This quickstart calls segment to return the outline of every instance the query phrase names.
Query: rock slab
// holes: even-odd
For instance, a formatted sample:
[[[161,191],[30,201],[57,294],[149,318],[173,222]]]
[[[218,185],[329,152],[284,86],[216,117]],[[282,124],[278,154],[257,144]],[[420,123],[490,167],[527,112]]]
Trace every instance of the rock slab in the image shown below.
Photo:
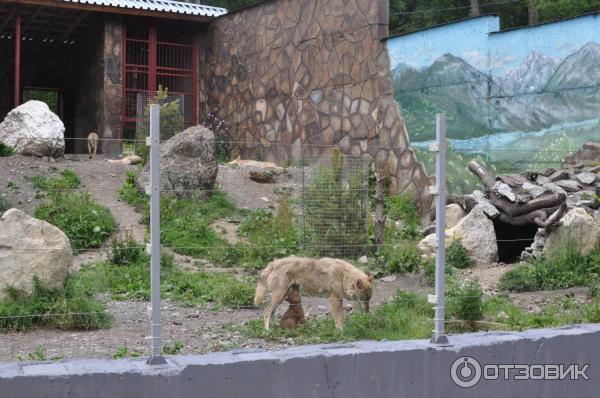
[[[58,288],[62,287],[70,269],[73,258],[70,242],[67,236],[58,228],[48,223],[29,216],[22,211],[14,208],[7,210],[0,219],[0,300],[6,299],[6,288],[11,286],[27,294],[31,294],[33,287],[33,277],[37,276],[45,287],[52,288]]]

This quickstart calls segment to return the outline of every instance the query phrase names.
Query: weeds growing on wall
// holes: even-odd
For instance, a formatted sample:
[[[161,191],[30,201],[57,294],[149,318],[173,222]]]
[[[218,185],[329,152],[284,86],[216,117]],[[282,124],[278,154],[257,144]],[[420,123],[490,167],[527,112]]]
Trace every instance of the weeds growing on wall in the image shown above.
[[[92,293],[80,284],[77,276],[71,275],[66,280],[63,288],[55,289],[45,288],[37,277],[33,277],[33,293],[28,296],[13,288],[7,288],[8,298],[0,302],[0,330],[24,330],[39,327],[47,327],[65,330],[89,330],[107,328],[111,326],[111,320],[104,304],[93,298]]]

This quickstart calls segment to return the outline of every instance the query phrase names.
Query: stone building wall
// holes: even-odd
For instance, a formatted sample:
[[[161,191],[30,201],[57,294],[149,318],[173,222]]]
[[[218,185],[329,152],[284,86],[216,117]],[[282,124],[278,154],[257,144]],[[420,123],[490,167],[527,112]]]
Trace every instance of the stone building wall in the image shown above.
[[[383,38],[387,37],[388,13],[388,0],[272,0],[215,19],[209,30],[207,42],[207,77],[209,107],[218,109],[220,116],[229,121],[241,142],[242,155],[282,163],[297,161],[304,156],[313,157],[328,153],[335,144],[345,153],[372,159],[388,166],[391,177],[391,189],[398,191],[413,190],[422,196],[422,207],[428,207],[431,199],[420,194],[428,183],[424,169],[409,147],[405,124],[393,95],[389,58]]]
[[[123,82],[122,71],[122,38],[123,32],[122,21],[119,16],[111,16],[106,18],[104,26],[103,67],[104,73],[103,84],[104,88],[102,102],[103,115],[102,116],[102,138],[109,140],[102,142],[102,152],[109,154],[120,153],[121,149],[119,141],[109,141],[120,138],[121,132],[122,87]]]

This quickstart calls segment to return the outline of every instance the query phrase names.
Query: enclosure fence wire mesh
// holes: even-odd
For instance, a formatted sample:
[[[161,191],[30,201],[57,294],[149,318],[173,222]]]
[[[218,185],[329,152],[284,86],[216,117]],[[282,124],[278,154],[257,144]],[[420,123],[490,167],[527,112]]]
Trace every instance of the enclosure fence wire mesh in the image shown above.
[[[249,178],[253,169],[238,162],[220,164],[215,186],[197,189],[166,189],[161,191],[162,306],[164,353],[201,353],[224,349],[262,347],[275,348],[298,343],[312,343],[369,338],[429,338],[432,326],[433,311],[424,294],[431,291],[431,261],[423,260],[415,245],[424,237],[417,206],[411,197],[384,190],[386,218],[382,243],[376,248],[371,237],[375,228],[373,164],[362,158],[339,153],[335,146],[321,146],[324,156],[304,156],[287,167],[277,166],[266,171],[273,182],[258,182]],[[36,201],[35,215],[68,230],[70,226],[88,225],[86,220],[61,219],[72,210],[84,205],[90,215],[106,213],[96,203],[109,210],[118,225],[103,225],[103,217],[94,218],[84,235],[97,233],[97,241],[79,243],[78,230],[69,232],[78,267],[67,280],[64,290],[53,291],[39,286],[36,298],[52,305],[41,308],[16,292],[0,308],[1,360],[34,360],[89,356],[119,357],[148,355],[149,260],[144,250],[148,197],[140,193],[130,172],[140,173],[142,169],[96,160],[106,164],[100,173],[85,171],[93,162],[67,161],[37,165],[43,178],[20,179],[17,184],[34,186]],[[292,254],[317,257],[331,256],[345,259],[377,276],[370,316],[355,316],[359,306],[345,307],[345,331],[336,331],[331,320],[328,300],[305,295],[302,302],[309,324],[294,331],[262,330],[261,311],[252,304],[257,271],[271,260]],[[474,282],[474,275],[460,268],[470,261],[458,244],[449,259],[448,294],[448,329],[452,333],[482,329],[515,329],[568,322],[596,321],[593,299],[577,297],[567,303],[560,301],[534,311],[519,307],[486,281]],[[479,160],[494,179],[501,174],[512,174],[512,179],[498,179],[520,194],[525,182],[535,184],[554,173],[546,168],[573,170],[573,176],[593,170],[594,166],[569,167],[562,161],[572,153],[549,153],[545,161],[540,160],[535,174],[484,162],[493,156],[488,149]],[[495,244],[512,254],[538,251],[540,226],[535,225],[522,238],[495,219]],[[483,185],[471,171],[448,183],[448,192],[461,197],[477,188],[488,199],[504,192],[504,187]],[[163,143],[182,128],[181,97],[170,97],[161,102],[161,131],[178,126],[163,135]],[[521,267],[530,286],[511,286],[526,289],[569,287],[560,278],[545,279],[544,262]],[[598,210],[597,183],[579,185],[581,193],[565,191],[571,201],[577,194],[580,205],[592,212]],[[144,157],[146,128],[141,122],[135,139],[122,140],[100,138],[102,142],[135,143],[134,150]],[[570,274],[593,270],[594,263],[587,258],[571,257],[576,259]],[[292,145],[272,143],[273,148],[292,154]],[[595,279],[583,276],[579,279],[566,282],[582,286]],[[126,205],[105,199],[111,189]],[[582,241],[586,231],[573,231],[569,239]],[[55,250],[48,247],[19,247],[22,251]],[[142,117],[151,99],[144,99],[139,109]],[[225,147],[243,146],[247,142],[229,141]],[[473,156],[465,154],[461,168],[467,167]],[[413,195],[423,195],[428,187],[411,190]],[[97,181],[117,179],[117,183],[107,186]],[[397,291],[400,282],[413,291]],[[289,304],[283,302],[277,314],[284,312]],[[398,282],[384,280],[389,275],[396,275]],[[180,198],[176,194],[181,191],[193,194]],[[552,206],[546,213],[547,218],[557,210]],[[433,216],[431,209],[423,209],[425,216]],[[122,218],[125,211],[137,215]],[[16,189],[2,186],[4,192]]]

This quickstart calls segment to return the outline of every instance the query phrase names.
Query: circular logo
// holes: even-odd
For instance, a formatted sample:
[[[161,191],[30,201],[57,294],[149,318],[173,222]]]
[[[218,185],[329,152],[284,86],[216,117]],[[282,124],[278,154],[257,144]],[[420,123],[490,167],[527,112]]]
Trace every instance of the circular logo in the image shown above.
[[[481,379],[482,373],[480,364],[473,358],[466,356],[457,359],[453,362],[450,373],[451,373],[451,377],[454,383],[460,387],[467,388],[474,386]]]

